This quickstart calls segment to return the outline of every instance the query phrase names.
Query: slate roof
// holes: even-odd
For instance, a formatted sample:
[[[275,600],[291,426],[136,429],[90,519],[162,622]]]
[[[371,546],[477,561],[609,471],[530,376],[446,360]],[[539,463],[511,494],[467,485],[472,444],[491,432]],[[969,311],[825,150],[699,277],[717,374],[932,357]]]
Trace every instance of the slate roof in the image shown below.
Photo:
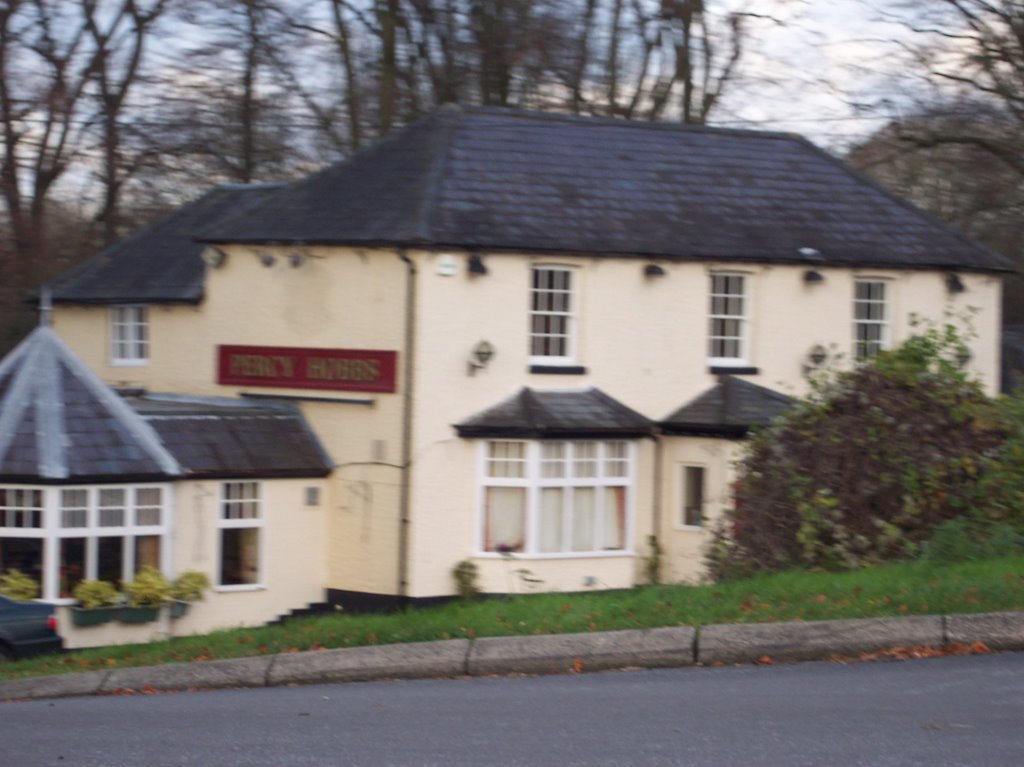
[[[331,471],[332,463],[298,409],[289,404],[263,403],[257,405],[238,400],[150,395],[123,398],[80,361],[49,327],[38,327],[0,363],[0,481],[38,483],[159,481],[187,477],[322,477]]]
[[[465,438],[504,437],[509,438],[559,438],[643,437],[652,434],[652,424],[650,420],[596,388],[579,391],[538,391],[525,387],[516,394],[498,404],[468,418],[455,426],[458,436]]]
[[[203,298],[204,266],[200,256],[206,246],[193,240],[195,232],[226,216],[247,210],[279,187],[275,185],[227,185],[215,188],[190,204],[184,206],[147,227],[105,249],[92,258],[58,278],[52,285],[53,301],[60,303],[197,303]]]
[[[208,242],[394,245],[732,261],[811,263],[859,266],[1009,271],[1007,260],[898,198],[797,135],[524,112],[491,108],[449,106],[324,171],[281,189],[247,211],[221,220],[199,233]]]
[[[747,434],[751,427],[767,425],[776,417],[794,404],[794,400],[786,395],[730,375],[723,375],[715,385],[681,407],[658,424],[664,433],[677,435],[741,437]]]
[[[98,480],[115,478],[131,481],[152,480],[180,475],[181,471],[177,461],[161,444],[155,432],[111,389],[93,374],[48,327],[38,327],[0,363],[0,477],[5,481],[53,482]]]
[[[333,463],[297,407],[289,403],[261,403],[257,405],[242,400],[155,394],[128,398],[129,404],[158,434],[162,442],[178,461],[187,476],[228,478],[237,477],[322,477],[330,473]]]

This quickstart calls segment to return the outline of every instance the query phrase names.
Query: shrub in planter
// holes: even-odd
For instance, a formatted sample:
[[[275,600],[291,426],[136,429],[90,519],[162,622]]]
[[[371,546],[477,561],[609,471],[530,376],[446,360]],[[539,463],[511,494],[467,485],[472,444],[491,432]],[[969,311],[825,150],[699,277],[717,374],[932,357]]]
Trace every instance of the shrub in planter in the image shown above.
[[[187,614],[191,602],[204,600],[204,591],[210,588],[211,583],[209,577],[204,573],[197,571],[187,571],[180,574],[171,584],[169,590],[169,596],[172,600],[170,604],[170,616],[175,619],[183,617]]]
[[[169,596],[173,599],[187,602],[202,601],[204,597],[204,591],[210,588],[211,584],[209,577],[204,572],[194,571],[185,571],[175,578],[169,589]]]
[[[118,616],[121,609],[122,596],[112,584],[106,581],[86,580],[79,583],[73,590],[73,596],[80,605],[71,608],[72,623],[77,626],[97,625],[108,622]]]
[[[17,569],[12,568],[0,576],[0,594],[17,601],[30,601],[38,597],[40,592],[39,583],[33,578]]]
[[[127,600],[126,606],[122,610],[119,618],[122,622],[131,623],[138,623],[156,620],[161,606],[168,599],[169,585],[166,579],[159,570],[151,566],[144,566],[133,580],[125,585]]]

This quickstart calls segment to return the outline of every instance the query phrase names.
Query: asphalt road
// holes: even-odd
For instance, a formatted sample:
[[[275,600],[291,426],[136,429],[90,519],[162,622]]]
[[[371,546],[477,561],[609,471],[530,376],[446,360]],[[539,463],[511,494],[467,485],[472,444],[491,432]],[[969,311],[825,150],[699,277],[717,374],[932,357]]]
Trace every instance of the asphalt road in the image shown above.
[[[232,765],[501,766],[530,765],[685,765],[689,766],[908,765],[1024,765],[1024,653],[998,655],[845,665],[821,663],[760,667],[698,668],[555,676],[368,683],[19,702],[0,705],[0,766],[73,765],[131,766],[194,765],[213,767]]]

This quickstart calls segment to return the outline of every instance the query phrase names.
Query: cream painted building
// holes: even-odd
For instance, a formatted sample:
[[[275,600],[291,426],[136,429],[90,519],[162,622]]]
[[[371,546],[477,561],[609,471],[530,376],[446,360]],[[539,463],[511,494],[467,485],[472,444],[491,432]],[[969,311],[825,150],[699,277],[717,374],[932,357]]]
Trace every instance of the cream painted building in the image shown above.
[[[209,571],[224,616],[206,625],[265,621],[268,614],[320,600],[353,607],[431,600],[454,593],[453,568],[464,559],[477,564],[485,592],[622,588],[641,582],[652,535],[661,545],[666,580],[700,578],[709,526],[730,500],[734,461],[746,431],[777,416],[820,365],[847,364],[908,338],[916,321],[972,313],[971,368],[992,392],[997,382],[1002,259],[899,200],[796,136],[487,110],[447,108],[335,166],[292,185],[219,189],[54,284],[54,330],[99,378],[122,391],[166,392],[298,408],[329,456],[332,468],[315,505],[303,503],[310,486],[299,480],[249,477],[268,493],[260,554],[269,564],[280,547],[291,574],[234,588],[217,581],[223,552],[212,537],[195,563]],[[203,516],[180,499],[171,518],[175,541],[197,537],[191,526]],[[216,494],[229,477],[177,480],[176,497]]]

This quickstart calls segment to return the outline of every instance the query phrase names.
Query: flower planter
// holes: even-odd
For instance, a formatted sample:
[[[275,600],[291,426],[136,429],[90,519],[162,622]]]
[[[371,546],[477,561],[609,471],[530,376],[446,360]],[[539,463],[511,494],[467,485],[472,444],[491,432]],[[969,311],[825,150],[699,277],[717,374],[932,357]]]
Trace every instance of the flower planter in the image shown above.
[[[136,624],[156,621],[159,616],[159,607],[148,607],[126,606],[122,608],[118,618],[121,623]]]
[[[99,625],[109,622],[119,617],[122,610],[122,606],[113,606],[90,608],[77,607],[73,606],[70,610],[72,624],[79,627]]]
[[[190,602],[181,600],[172,600],[169,604],[169,614],[172,619],[178,619],[186,616],[190,607]]]

